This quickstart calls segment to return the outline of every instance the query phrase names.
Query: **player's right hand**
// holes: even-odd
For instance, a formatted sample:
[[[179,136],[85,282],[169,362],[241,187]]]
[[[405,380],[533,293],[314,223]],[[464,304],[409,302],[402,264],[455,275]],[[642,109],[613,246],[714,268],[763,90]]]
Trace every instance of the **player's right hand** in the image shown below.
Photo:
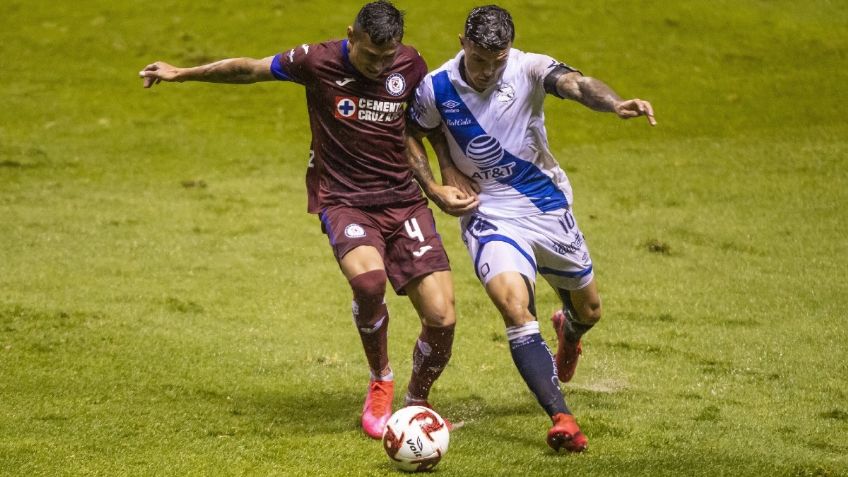
[[[470,196],[464,193],[459,189],[455,187],[447,185],[441,186],[437,185],[431,189],[430,197],[437,205],[441,210],[450,215],[458,217],[462,216],[476,209],[479,204],[479,201],[476,195]]]
[[[162,81],[170,82],[177,80],[179,69],[167,63],[157,61],[151,64],[147,65],[144,69],[139,72],[139,77],[143,78],[143,87],[148,88]]]
[[[441,171],[443,184],[454,187],[466,195],[470,197],[476,198],[479,191],[479,185],[460,171],[455,167],[450,167]]]

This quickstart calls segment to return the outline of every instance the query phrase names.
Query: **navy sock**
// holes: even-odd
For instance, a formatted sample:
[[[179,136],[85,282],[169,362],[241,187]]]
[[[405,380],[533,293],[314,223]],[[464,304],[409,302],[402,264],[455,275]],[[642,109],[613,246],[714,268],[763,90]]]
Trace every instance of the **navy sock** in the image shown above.
[[[566,404],[560,388],[556,373],[553,355],[539,332],[539,325],[537,320],[524,325],[508,327],[507,330],[512,358],[521,376],[540,404],[550,417],[558,413],[572,414]]]

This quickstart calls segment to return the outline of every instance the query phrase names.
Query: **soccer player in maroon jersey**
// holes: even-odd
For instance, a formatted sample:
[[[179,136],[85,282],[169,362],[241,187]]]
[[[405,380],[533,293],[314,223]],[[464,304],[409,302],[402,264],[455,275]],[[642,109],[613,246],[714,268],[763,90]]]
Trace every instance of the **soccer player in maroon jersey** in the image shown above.
[[[264,59],[234,58],[185,69],[159,61],[146,66],[140,73],[146,89],[162,81],[192,81],[242,83],[277,80],[297,83],[305,87],[312,136],[312,148],[307,172],[308,210],[318,215],[340,267],[353,292],[353,314],[372,373],[361,419],[364,431],[379,440],[390,415],[395,383],[387,352],[387,332],[389,316],[383,297],[388,280],[398,294],[407,294],[421,318],[422,328],[413,350],[413,370],[405,397],[405,405],[427,405],[430,388],[446,365],[451,355],[455,323],[453,288],[448,259],[436,230],[433,215],[419,189],[419,182],[431,199],[448,212],[459,216],[476,206],[476,200],[455,188],[437,184],[421,164],[408,162],[404,151],[405,108],[428,67],[415,49],[403,44],[403,14],[387,1],[376,1],[362,7],[344,40],[300,45]]]

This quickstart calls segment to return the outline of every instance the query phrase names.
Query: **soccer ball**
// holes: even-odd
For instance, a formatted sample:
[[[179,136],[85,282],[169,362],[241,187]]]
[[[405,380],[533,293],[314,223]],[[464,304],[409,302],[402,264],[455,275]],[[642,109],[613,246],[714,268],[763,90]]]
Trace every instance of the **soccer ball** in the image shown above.
[[[389,418],[382,440],[385,451],[392,463],[401,470],[413,472],[430,470],[435,467],[447,451],[449,443],[449,431],[444,419],[431,409],[421,406],[408,406],[397,411]]]

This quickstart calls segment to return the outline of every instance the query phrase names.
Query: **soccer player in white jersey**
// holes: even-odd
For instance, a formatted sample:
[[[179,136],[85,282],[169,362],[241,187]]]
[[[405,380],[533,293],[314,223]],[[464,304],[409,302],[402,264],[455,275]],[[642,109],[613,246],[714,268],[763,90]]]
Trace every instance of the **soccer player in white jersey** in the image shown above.
[[[514,28],[509,12],[492,4],[470,11],[458,55],[425,77],[418,87],[409,114],[414,129],[407,142],[411,162],[427,162],[420,139],[426,134],[437,153],[444,181],[470,194],[479,193],[479,207],[461,218],[462,235],[479,279],[504,319],[512,356],[519,373],[553,422],[546,441],[554,450],[585,451],[588,442],[566,404],[558,383],[572,379],[581,350],[581,337],[601,318],[601,305],[589,251],[571,210],[572,190],[567,177],[549,150],[544,122],[543,103],[547,95],[574,100],[597,111],[612,112],[624,119],[645,115],[652,126],[656,124],[650,103],[639,99],[622,100],[610,87],[549,56],[524,52],[513,48]],[[536,273],[541,274],[562,298],[563,307],[551,317],[559,340],[555,360],[541,336],[534,303]]]

